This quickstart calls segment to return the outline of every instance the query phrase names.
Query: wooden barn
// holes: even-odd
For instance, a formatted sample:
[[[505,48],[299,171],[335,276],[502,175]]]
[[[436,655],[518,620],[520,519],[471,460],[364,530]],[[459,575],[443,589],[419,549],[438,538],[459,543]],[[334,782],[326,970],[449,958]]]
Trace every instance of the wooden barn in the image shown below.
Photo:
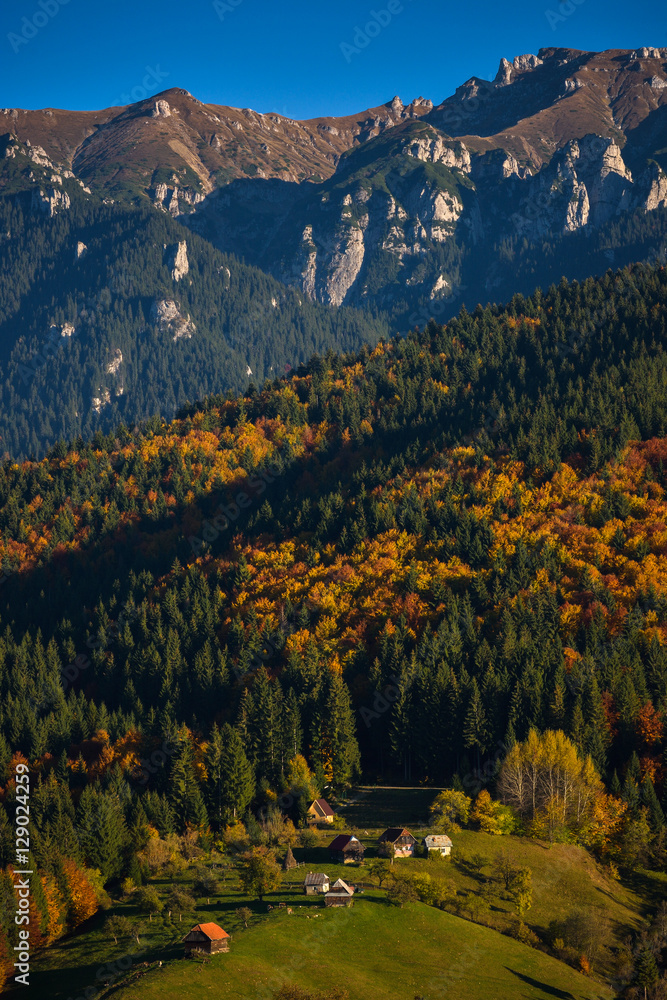
[[[437,852],[444,856],[449,856],[453,845],[451,839],[446,835],[430,835],[425,838],[423,842],[426,848],[428,853]]]
[[[183,939],[185,947],[185,957],[189,957],[194,953],[201,953],[210,955],[229,951],[229,934],[215,923],[196,924]]]
[[[364,856],[364,847],[355,835],[340,834],[331,843],[328,848],[332,863],[359,863],[363,862]]]
[[[307,812],[307,818],[309,822],[316,823],[325,823],[329,824],[333,823],[335,813],[325,799],[321,798],[313,801]]]
[[[325,906],[329,907],[334,906],[349,906],[353,905],[354,888],[346,883],[343,879],[338,879],[324,897]]]
[[[394,857],[413,857],[417,842],[413,835],[406,828],[388,828],[379,839],[379,845],[393,845],[394,851]]]
[[[303,886],[305,895],[311,895],[325,893],[329,891],[330,885],[329,877],[323,873],[315,873],[311,872],[306,875]]]

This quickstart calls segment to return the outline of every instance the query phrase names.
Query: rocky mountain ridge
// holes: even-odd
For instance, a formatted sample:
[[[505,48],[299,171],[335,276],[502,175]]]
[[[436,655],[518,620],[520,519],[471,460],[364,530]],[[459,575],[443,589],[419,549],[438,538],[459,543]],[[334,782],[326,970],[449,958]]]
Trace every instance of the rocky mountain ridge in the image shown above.
[[[182,221],[221,250],[242,257],[324,305],[373,305],[400,318],[426,315],[435,301],[458,308],[464,292],[476,301],[488,298],[510,273],[507,262],[521,242],[558,244],[575,234],[599,234],[622,218],[665,210],[667,202],[667,48],[645,48],[594,53],[555,47],[501,61],[493,81],[472,77],[438,105],[420,96],[405,106],[399,97],[353,116],[293,121],[281,115],[203,103],[176,87],[127,107],[84,112],[1,110],[7,124],[0,187],[7,193],[29,191],[33,208],[50,216],[67,209],[74,197],[146,202]],[[553,266],[566,274],[570,257],[564,241]]]

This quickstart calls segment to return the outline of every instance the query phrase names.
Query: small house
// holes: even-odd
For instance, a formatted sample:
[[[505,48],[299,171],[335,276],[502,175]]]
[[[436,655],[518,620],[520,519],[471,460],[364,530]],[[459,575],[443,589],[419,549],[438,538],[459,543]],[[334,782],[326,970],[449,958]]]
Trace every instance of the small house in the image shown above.
[[[349,906],[353,905],[354,888],[348,884],[342,879],[338,879],[331,888],[329,892],[325,894],[324,898],[325,906]]]
[[[325,799],[321,798],[313,801],[307,812],[307,818],[309,822],[317,823],[321,822],[329,824],[333,823],[335,813]]]
[[[359,863],[363,862],[364,856],[364,847],[355,835],[340,834],[330,844],[328,849],[332,863],[340,863],[344,864],[353,863]]]
[[[311,872],[306,875],[303,888],[306,895],[314,895],[328,892],[330,888],[330,882],[327,875],[322,873],[315,873]]]
[[[413,857],[417,842],[413,835],[407,829],[395,828],[389,828],[383,833],[379,839],[380,845],[393,845],[394,851],[394,857]]]
[[[215,923],[206,923],[195,925],[183,939],[185,947],[185,958],[189,957],[194,953],[201,953],[210,955],[229,951],[229,934]]]
[[[437,852],[444,856],[449,856],[453,845],[451,839],[446,835],[430,835],[425,838],[423,842],[429,854],[432,852]]]

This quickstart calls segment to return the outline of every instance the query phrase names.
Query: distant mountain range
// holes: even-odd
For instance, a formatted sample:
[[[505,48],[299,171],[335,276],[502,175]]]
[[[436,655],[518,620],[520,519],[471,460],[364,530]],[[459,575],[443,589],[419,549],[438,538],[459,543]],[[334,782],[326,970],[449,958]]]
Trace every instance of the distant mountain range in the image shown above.
[[[28,430],[5,427],[5,445],[13,453],[38,449],[59,434],[85,433],[114,419],[147,417],[156,403],[165,417],[182,401],[215,389],[240,388],[250,371],[260,380],[304,359],[309,350],[355,347],[389,330],[424,325],[432,315],[444,321],[465,305],[502,299],[566,277],[580,278],[634,261],[660,259],[667,245],[667,49],[614,50],[598,53],[550,48],[502,62],[493,82],[472,77],[438,106],[421,96],[405,106],[399,98],[349,117],[293,121],[278,114],[203,104],[185,90],[172,89],[132,105],[95,112],[0,109],[0,196],[4,204],[0,240],[0,362],[3,385],[0,406],[11,426],[21,410],[30,428],[31,447],[20,447]],[[91,302],[107,284],[109,269],[115,272],[116,341],[124,329],[120,302],[136,321],[133,343],[141,354],[145,327],[158,331],[152,352],[166,349],[163,301],[172,302],[187,331],[168,343],[193,354],[186,386],[174,392],[178,359],[157,363],[152,404],[143,394],[141,369],[127,375],[119,402],[97,371],[122,352],[126,369],[130,344],[100,343],[99,324],[90,323]],[[70,382],[80,384],[78,401],[42,429],[34,392],[43,404],[59,387],[29,388],[7,366],[27,365],[50,330],[69,323],[81,334],[97,367],[68,369]],[[270,275],[258,317],[238,330],[224,283],[239,258]],[[212,276],[199,306],[183,293],[195,276],[174,280],[169,248],[182,243]],[[128,249],[122,231],[135,242],[138,257],[152,261],[144,281],[138,268],[130,295],[116,257]],[[231,363],[213,365],[198,355],[204,325],[217,345],[218,360],[230,352]],[[321,313],[304,313],[295,339],[293,293],[326,308]],[[91,250],[84,266],[74,267],[78,243]],[[157,254],[151,219],[164,217]],[[48,283],[43,277],[50,266],[62,279]],[[24,246],[28,226],[34,250]],[[249,271],[240,284],[250,288]]]

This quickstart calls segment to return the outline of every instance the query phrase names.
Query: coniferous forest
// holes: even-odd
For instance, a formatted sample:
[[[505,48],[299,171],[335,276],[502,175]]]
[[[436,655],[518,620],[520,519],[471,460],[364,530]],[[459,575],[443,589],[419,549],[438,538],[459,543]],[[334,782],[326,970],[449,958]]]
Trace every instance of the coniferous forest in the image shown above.
[[[129,877],[139,884],[149,830],[163,840],[175,834],[214,838],[240,817],[252,832],[257,809],[273,807],[287,794],[292,821],[302,821],[312,785],[339,794],[359,780],[425,783],[470,791],[520,744],[548,731],[561,731],[598,776],[594,804],[562,833],[629,871],[645,865],[665,871],[667,647],[667,271],[639,265],[459,315],[453,320],[344,354],[317,353],[288,375],[183,406],[172,423],[159,418],[57,443],[41,461],[7,459],[0,468],[0,520],[3,576],[0,585],[0,865],[12,864],[17,762],[30,767],[33,860],[40,877],[34,901],[42,942],[51,941],[95,912],[102,887]],[[8,956],[17,930],[5,920],[3,949]],[[0,892],[11,895],[11,877],[4,874]]]

